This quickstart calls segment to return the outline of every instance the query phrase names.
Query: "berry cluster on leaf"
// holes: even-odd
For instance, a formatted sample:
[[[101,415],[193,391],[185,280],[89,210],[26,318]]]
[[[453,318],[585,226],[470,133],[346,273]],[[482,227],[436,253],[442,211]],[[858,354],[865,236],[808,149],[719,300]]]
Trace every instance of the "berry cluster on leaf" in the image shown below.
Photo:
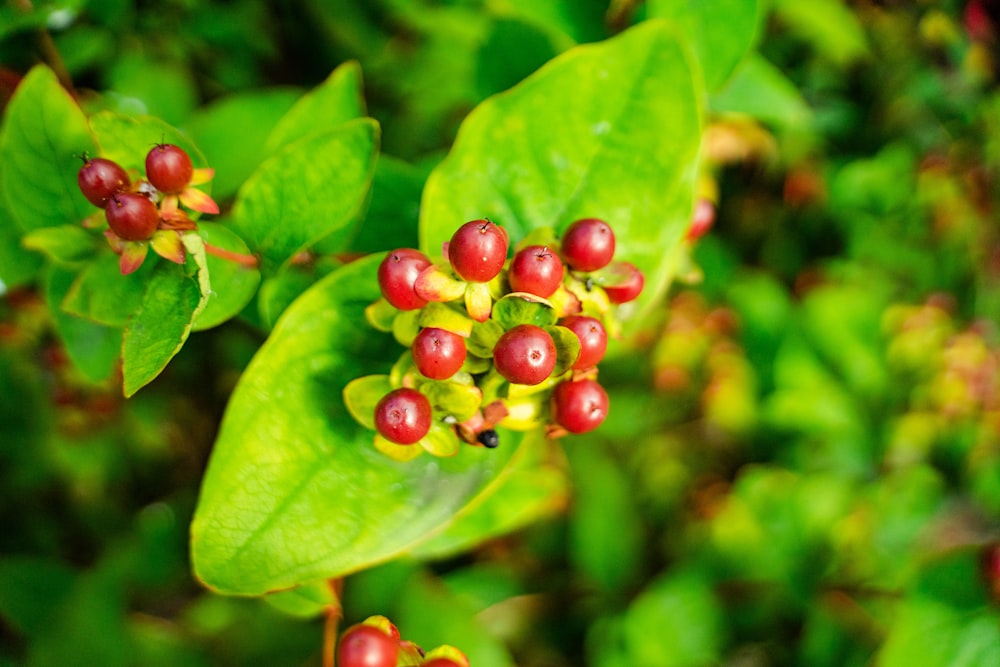
[[[559,239],[551,228],[535,230],[511,249],[507,230],[490,220],[472,220],[460,226],[435,260],[416,249],[402,248],[387,252],[376,272],[382,296],[365,311],[373,327],[392,334],[406,349],[388,374],[355,378],[344,390],[345,404],[360,424],[375,430],[375,448],[397,460],[408,460],[425,451],[438,456],[456,455],[463,443],[488,447],[499,445],[498,426],[520,431],[544,427],[550,438],[597,429],[608,414],[609,398],[597,380],[597,365],[604,356],[609,335],[618,331],[615,305],[636,299],[644,284],[643,274],[632,264],[613,260],[616,240],[611,226],[601,219],[585,218],[572,223]]]
[[[219,208],[209,195],[194,187],[208,182],[214,175],[213,169],[195,169],[188,153],[177,145],[161,143],[156,145],[146,154],[144,178],[134,178],[119,164],[106,158],[82,156],[83,164],[78,172],[78,185],[83,195],[95,206],[102,209],[108,227],[104,232],[110,246],[120,257],[121,274],[130,274],[142,266],[150,246],[159,256],[182,265],[187,257],[181,235],[196,229],[197,225],[188,210],[203,213],[218,214]],[[85,224],[92,225],[100,223],[89,217]]]

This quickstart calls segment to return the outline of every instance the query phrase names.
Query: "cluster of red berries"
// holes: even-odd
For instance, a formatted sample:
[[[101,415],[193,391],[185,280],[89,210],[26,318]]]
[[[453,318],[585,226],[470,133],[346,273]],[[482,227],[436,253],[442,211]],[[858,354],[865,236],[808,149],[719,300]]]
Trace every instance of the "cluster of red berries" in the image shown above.
[[[394,452],[394,446],[420,445],[435,454],[452,454],[458,449],[440,444],[450,431],[456,447],[459,441],[496,447],[495,425],[527,428],[547,424],[549,437],[591,431],[602,423],[608,412],[608,396],[597,380],[597,363],[605,356],[609,327],[616,327],[612,306],[634,300],[643,289],[644,276],[633,264],[613,261],[616,236],[604,220],[589,218],[575,221],[558,240],[552,230],[538,230],[522,241],[508,260],[509,238],[504,228],[488,220],[475,220],[460,226],[445,246],[442,260],[436,263],[418,250],[406,248],[389,251],[377,269],[383,299],[369,308],[369,320],[409,348],[390,376],[390,388],[373,407],[376,447],[403,459],[419,453]],[[355,417],[363,409],[351,397],[359,385],[344,391]]]
[[[144,260],[149,245],[164,258],[177,263],[185,263],[185,252],[179,233],[196,229],[196,224],[181,205],[195,211],[215,214],[220,211],[209,195],[191,186],[207,182],[215,173],[210,169],[195,169],[188,153],[176,145],[159,143],[149,151],[145,159],[145,177],[133,179],[122,166],[110,159],[82,156],[84,163],[78,173],[78,184],[82,193],[93,205],[103,209],[108,228],[105,234],[113,250],[121,257],[120,265],[123,275],[136,271]]]
[[[336,664],[340,667],[395,667],[399,666],[430,667],[470,667],[469,661],[463,652],[451,646],[444,645],[426,653],[418,646],[412,642],[402,639],[396,626],[383,616],[373,616],[362,623],[351,626],[342,635],[338,644]]]

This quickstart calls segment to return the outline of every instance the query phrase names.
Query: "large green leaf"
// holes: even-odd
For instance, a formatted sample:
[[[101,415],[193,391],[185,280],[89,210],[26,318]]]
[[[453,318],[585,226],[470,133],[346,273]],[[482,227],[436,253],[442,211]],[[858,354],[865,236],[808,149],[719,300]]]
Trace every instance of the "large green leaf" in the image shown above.
[[[221,592],[254,595],[354,572],[400,554],[445,525],[498,476],[518,449],[518,437],[511,433],[500,448],[463,447],[456,457],[442,459],[425,455],[406,463],[397,463],[380,454],[373,446],[373,432],[360,426],[349,413],[342,399],[343,386],[358,376],[387,372],[400,349],[389,335],[375,332],[365,323],[364,309],[380,296],[376,278],[379,256],[348,264],[314,285],[288,308],[244,374],[232,396],[203,483],[192,527],[192,554],[195,573],[207,585]]]
[[[15,220],[23,230],[65,224],[76,223],[96,210],[83,196],[77,184],[77,173],[81,164],[79,157],[84,152],[95,153],[95,144],[82,111],[58,82],[53,72],[44,66],[37,66],[31,70],[18,87],[7,108],[3,132],[0,136],[0,189]]]
[[[676,21],[690,38],[702,70],[707,88],[713,91],[719,88],[729,77],[736,66],[755,43],[763,14],[762,2],[758,0],[650,0],[647,4],[649,17],[670,19]]]
[[[261,255],[263,273],[270,275],[297,253],[322,239],[338,240],[345,246],[353,231],[350,225],[366,200],[373,175],[379,137],[378,125],[370,119],[356,119],[306,141],[294,143],[265,161],[240,190],[233,213],[234,227],[253,251]]]
[[[188,152],[196,168],[208,166],[202,154],[187,136],[167,123],[154,117],[148,116],[133,117],[110,111],[102,111],[90,117],[90,126],[101,148],[101,155],[117,162],[126,168],[135,169],[144,174],[146,157],[151,148],[161,142],[171,143],[179,146]],[[199,188],[206,189],[204,185]]]
[[[679,38],[671,24],[650,20],[604,43],[577,47],[557,58],[516,87],[481,104],[465,120],[450,155],[432,173],[425,188],[421,212],[421,247],[436,252],[461,223],[486,216],[506,227],[515,241],[534,228],[550,226],[560,231],[580,217],[603,217],[613,226],[618,240],[616,258],[635,263],[648,277],[642,303],[649,304],[666,287],[672,266],[665,258],[680,244],[692,207],[701,125],[701,95]]]

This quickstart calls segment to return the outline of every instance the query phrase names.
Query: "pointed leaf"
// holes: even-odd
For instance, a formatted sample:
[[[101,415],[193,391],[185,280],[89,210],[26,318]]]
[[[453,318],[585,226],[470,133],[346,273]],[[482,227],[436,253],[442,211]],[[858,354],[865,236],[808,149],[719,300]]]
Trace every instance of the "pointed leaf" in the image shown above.
[[[312,287],[288,308],[242,377],[231,398],[206,473],[192,528],[192,555],[195,572],[204,583],[221,592],[255,594],[346,574],[396,556],[449,521],[453,513],[482,491],[503,468],[519,444],[515,436],[502,451],[464,446],[457,456],[443,459],[424,455],[406,463],[396,463],[372,447],[372,432],[356,423],[340,398],[345,385],[354,378],[386,371],[385,362],[401,351],[390,336],[375,332],[364,324],[363,310],[380,296],[376,275],[379,256],[347,264]]]
[[[97,151],[82,110],[58,82],[54,73],[45,66],[36,66],[21,81],[7,107],[0,142],[0,193],[6,200],[8,210],[22,230],[76,223],[95,210],[78,189],[77,174],[81,164],[79,157],[84,152],[94,155]]]
[[[171,263],[160,262],[147,285],[141,305],[126,327],[122,352],[124,379],[124,395],[129,397],[157,377],[183,345],[191,330],[191,323],[204,299],[199,283],[191,278],[187,267]]]
[[[290,145],[265,161],[240,190],[233,212],[235,230],[262,259],[263,273],[273,273],[298,252],[323,239],[328,244],[348,245],[351,234],[350,224],[364,205],[373,175],[379,135],[378,125],[370,119],[359,119],[345,124],[334,130],[315,136],[309,141]]]
[[[681,27],[685,35],[689,37],[702,69],[708,89],[713,92],[723,84],[757,40],[764,13],[763,1],[758,0],[648,0],[648,18],[661,18],[676,21]]]
[[[516,240],[534,228],[549,226],[562,230],[579,217],[599,217],[608,221],[619,239],[615,258],[635,263],[645,274],[649,283],[640,303],[652,305],[665,289],[672,270],[668,257],[680,247],[692,211],[701,128],[701,91],[691,70],[682,40],[670,25],[653,19],[602,43],[577,47],[558,57],[517,86],[480,104],[465,120],[450,154],[432,173],[425,188],[421,211],[421,247],[435,250],[452,235],[457,221],[488,217],[504,225]]]
[[[119,260],[120,271],[123,276],[131,274],[138,270],[144,263],[148,250],[148,244],[145,242],[123,242],[122,247],[122,251]]]
[[[364,116],[366,112],[362,92],[361,69],[357,61],[349,61],[338,66],[324,82],[300,98],[276,125],[267,141],[266,149],[270,154],[299,139],[321,132],[333,129],[345,122]]]

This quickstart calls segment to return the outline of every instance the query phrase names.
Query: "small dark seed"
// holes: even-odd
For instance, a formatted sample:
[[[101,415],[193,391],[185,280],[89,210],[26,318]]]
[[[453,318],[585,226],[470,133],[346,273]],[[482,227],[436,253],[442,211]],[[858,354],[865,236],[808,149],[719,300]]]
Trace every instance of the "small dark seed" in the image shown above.
[[[477,441],[485,447],[488,448],[496,448],[499,444],[499,437],[496,431],[491,429],[480,432],[477,436]]]

